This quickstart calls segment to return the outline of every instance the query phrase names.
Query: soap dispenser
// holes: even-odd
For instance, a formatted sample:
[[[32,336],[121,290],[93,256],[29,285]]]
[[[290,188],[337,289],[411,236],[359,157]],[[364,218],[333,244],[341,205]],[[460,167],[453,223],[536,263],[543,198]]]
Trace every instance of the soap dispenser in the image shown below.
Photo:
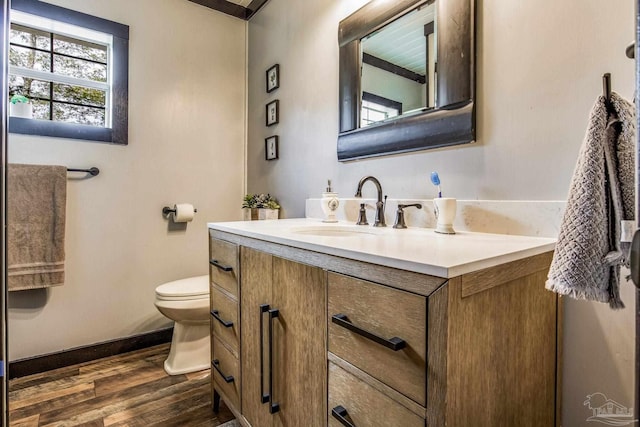
[[[321,206],[325,217],[322,221],[328,223],[333,223],[338,222],[336,215],[336,211],[339,205],[339,200],[336,193],[332,191],[331,180],[328,180],[328,185],[325,192],[322,193]]]

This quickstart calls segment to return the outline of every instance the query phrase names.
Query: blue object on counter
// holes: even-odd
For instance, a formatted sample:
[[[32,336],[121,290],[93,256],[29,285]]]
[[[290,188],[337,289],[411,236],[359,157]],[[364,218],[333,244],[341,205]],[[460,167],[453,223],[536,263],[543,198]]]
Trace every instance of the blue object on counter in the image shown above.
[[[440,179],[438,173],[434,171],[434,172],[431,173],[431,181],[434,185],[438,187],[438,197],[441,198],[442,196],[442,194],[440,184],[441,184]]]

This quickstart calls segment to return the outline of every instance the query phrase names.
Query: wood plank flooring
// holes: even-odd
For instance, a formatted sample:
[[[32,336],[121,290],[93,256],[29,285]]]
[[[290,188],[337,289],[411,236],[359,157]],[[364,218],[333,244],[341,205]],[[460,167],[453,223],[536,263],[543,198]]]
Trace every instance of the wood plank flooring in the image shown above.
[[[169,343],[146,349],[11,380],[9,388],[10,427],[21,427],[54,426],[58,427],[73,426],[99,427],[108,426],[218,426],[234,418],[222,401],[219,414],[212,413],[211,402],[210,371],[204,371],[191,374],[168,376],[162,366],[168,354]]]

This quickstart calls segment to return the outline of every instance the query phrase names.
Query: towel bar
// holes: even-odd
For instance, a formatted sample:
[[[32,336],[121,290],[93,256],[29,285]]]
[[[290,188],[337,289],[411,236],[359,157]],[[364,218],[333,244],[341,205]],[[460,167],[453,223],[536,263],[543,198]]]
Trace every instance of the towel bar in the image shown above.
[[[92,167],[88,169],[68,168],[67,167],[67,171],[72,172],[84,172],[89,174],[93,176],[97,176],[100,172],[100,170],[96,167]]]

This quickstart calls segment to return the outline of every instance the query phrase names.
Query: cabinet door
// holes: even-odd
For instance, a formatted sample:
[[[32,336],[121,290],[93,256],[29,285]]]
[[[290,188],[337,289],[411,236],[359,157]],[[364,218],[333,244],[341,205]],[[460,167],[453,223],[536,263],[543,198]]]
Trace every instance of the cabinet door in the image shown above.
[[[268,359],[266,344],[266,327],[264,336],[261,336],[260,324],[262,317],[264,324],[268,322],[267,316],[260,311],[260,306],[272,300],[272,255],[242,247],[241,252],[241,275],[242,281],[241,304],[241,364],[244,381],[241,397],[243,414],[252,427],[259,427],[272,426],[272,416],[269,412],[268,404],[262,404],[262,396],[268,381],[266,363]],[[264,357],[259,356],[262,350]]]
[[[326,305],[325,274],[322,269],[305,265],[275,257],[265,253],[242,247],[241,252],[242,285],[241,300],[241,363],[243,376],[242,413],[253,427],[278,426],[293,426],[318,427],[326,425]],[[262,395],[269,393],[269,380],[272,379],[272,402],[278,404],[279,411],[271,415],[268,403],[263,403]],[[260,309],[264,305],[279,312],[270,322],[270,316]],[[273,359],[270,365],[269,352],[271,344]],[[269,321],[274,333],[269,339]]]
[[[279,311],[279,317],[274,320],[274,366],[274,400],[280,404],[280,411],[274,415],[274,426],[326,426],[327,353],[326,342],[326,308],[325,273],[322,269],[274,257],[273,262],[273,304]]]

